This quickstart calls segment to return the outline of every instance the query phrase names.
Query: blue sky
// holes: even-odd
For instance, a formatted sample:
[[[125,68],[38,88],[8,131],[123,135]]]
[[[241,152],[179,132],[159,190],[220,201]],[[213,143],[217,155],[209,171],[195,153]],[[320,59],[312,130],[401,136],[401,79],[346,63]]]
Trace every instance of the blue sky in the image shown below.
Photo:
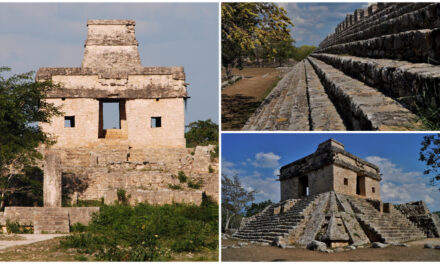
[[[295,46],[308,45],[318,46],[319,44],[328,34],[333,33],[336,26],[345,19],[348,13],[353,13],[356,9],[368,7],[368,3],[357,2],[345,3],[285,3],[276,3],[280,6],[284,7],[287,11],[289,16],[293,22],[294,26],[291,32],[292,37],[296,41]]]
[[[236,173],[240,178],[243,185],[248,189],[258,190],[259,192],[256,196],[256,201],[261,201],[269,199],[273,201],[279,201],[280,197],[279,188],[279,183],[276,176],[280,167],[314,152],[320,143],[330,138],[334,138],[344,144],[347,151],[379,166],[382,174],[381,189],[382,200],[386,202],[400,203],[424,199],[431,211],[440,211],[440,193],[437,186],[433,187],[427,184],[429,177],[423,176],[424,164],[418,160],[419,156],[420,144],[425,134],[357,134],[353,133],[343,134],[312,133],[308,134],[231,134],[223,133],[222,138],[222,173],[231,176]]]
[[[218,56],[218,3],[212,3],[136,3],[130,4],[102,3],[0,3],[0,65],[11,67],[14,73],[20,73],[30,71],[35,71],[40,67],[80,67],[84,50],[84,45],[87,35],[86,19],[132,19],[136,21],[136,36],[139,43],[139,49],[142,65],[147,66],[184,66],[187,79],[190,98],[188,102],[186,116],[186,124],[193,121],[211,118],[214,122],[218,123],[218,69],[219,65]]]

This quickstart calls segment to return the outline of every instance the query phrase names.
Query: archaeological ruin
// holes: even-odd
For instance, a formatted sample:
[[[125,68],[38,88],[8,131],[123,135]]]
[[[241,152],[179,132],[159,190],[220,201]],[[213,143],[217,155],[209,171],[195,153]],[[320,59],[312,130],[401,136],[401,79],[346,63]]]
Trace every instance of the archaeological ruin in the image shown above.
[[[281,193],[281,202],[268,206],[258,214],[242,220],[239,230],[232,236],[235,238],[271,244],[282,247],[293,245],[304,248],[312,243],[322,242],[331,247],[343,247],[350,246],[357,247],[374,242],[391,243],[397,243],[429,237],[439,237],[440,223],[438,216],[430,213],[428,208],[422,201],[398,205],[381,202],[380,187],[381,175],[378,167],[346,151],[343,144],[333,139],[329,139],[319,145],[315,152],[303,158],[281,167],[279,177]]]
[[[423,109],[438,109],[440,105],[438,90],[440,86],[440,3],[410,3],[383,3],[371,4],[368,8],[355,10],[353,14],[347,14],[346,19],[339,23],[334,32],[326,37],[315,51],[304,60],[296,64],[281,80],[246,123],[242,130],[412,130],[426,130],[418,116]]]
[[[39,68],[36,77],[37,82],[49,80],[59,87],[48,92],[46,101],[60,107],[64,115],[53,117],[50,123],[39,123],[42,130],[48,133],[56,139],[56,143],[49,147],[43,145],[40,149],[44,156],[44,207],[6,207],[5,212],[1,215],[0,222],[3,226],[6,220],[17,221],[22,225],[34,227],[34,233],[49,232],[69,232],[69,226],[79,222],[87,225],[93,212],[97,211],[100,207],[62,207],[63,203],[75,204],[79,201],[101,201],[109,205],[118,200],[118,192],[124,191],[129,203],[133,205],[140,202],[146,202],[151,204],[190,203],[199,205],[206,194],[218,202],[218,163],[214,155],[214,146],[199,146],[195,148],[186,148],[184,114],[186,101],[188,97],[183,67],[145,67],[141,64],[135,32],[135,20],[87,20],[88,31],[83,60],[81,67],[50,68]],[[118,113],[116,117],[119,122],[116,127],[104,127],[105,112],[104,105],[108,103],[117,104]]]

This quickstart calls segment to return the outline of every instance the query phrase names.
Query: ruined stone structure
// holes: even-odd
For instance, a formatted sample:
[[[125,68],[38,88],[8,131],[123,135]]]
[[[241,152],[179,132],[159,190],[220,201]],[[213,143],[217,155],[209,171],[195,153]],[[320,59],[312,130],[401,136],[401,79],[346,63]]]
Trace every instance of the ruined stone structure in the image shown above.
[[[184,128],[184,100],[188,98],[183,67],[145,67],[141,65],[137,42],[134,30],[135,22],[131,20],[87,20],[88,32],[82,66],[78,68],[39,68],[36,78],[39,81],[50,80],[60,85],[60,89],[55,89],[48,93],[46,101],[62,108],[64,116],[54,117],[51,123],[44,123],[40,124],[43,130],[55,136],[57,140],[56,147],[61,148],[90,147],[105,144],[119,145],[124,144],[134,148],[140,148],[156,146],[175,147],[185,147]],[[115,128],[104,129],[103,124],[103,104],[111,102],[119,103],[119,127]]]
[[[376,200],[380,200],[380,183],[381,178],[378,167],[345,151],[343,144],[331,139],[319,145],[316,152],[308,156],[284,166],[280,169],[281,201],[292,199],[298,199],[306,195],[313,195],[325,192],[332,191],[349,195],[357,195]]]
[[[247,122],[242,130],[421,130],[425,129],[416,115],[418,107],[437,109],[440,105],[438,90],[440,86],[440,25],[440,3],[378,3],[370,5],[367,9],[357,9],[336,27],[334,33],[327,36],[310,56],[299,63],[282,79]]]
[[[33,228],[35,233],[48,232],[69,232],[69,226],[78,223],[87,224],[99,207],[62,207],[62,196],[73,204],[80,200],[101,200],[108,205],[118,200],[117,190],[125,190],[127,198],[130,204],[145,202],[152,204],[181,203],[200,204],[204,195],[212,196],[218,203],[218,159],[213,157],[214,146],[199,146],[195,148],[187,148],[184,136],[184,101],[188,98],[183,67],[145,67],[141,65],[137,42],[134,31],[135,22],[131,20],[88,20],[88,32],[82,66],[78,68],[39,68],[36,77],[37,81],[51,81],[59,86],[48,92],[46,101],[60,107],[65,116],[53,117],[50,123],[40,123],[41,128],[56,138],[56,144],[49,147],[42,146],[40,150],[44,155],[44,207],[8,207],[0,215],[0,225],[4,226],[8,219]],[[107,103],[117,103],[119,110],[119,128],[104,128],[103,107]]]
[[[46,101],[62,108],[66,115],[59,117],[54,117],[51,123],[40,124],[44,131],[56,137],[57,143],[50,147],[50,152],[59,157],[63,176],[63,192],[74,202],[78,200],[103,200],[107,203],[113,203],[117,198],[117,190],[122,189],[126,191],[131,203],[144,202],[162,204],[174,202],[183,202],[200,204],[204,192],[218,201],[217,162],[211,158],[212,146],[187,149],[184,134],[184,101],[188,98],[183,67],[142,67],[134,30],[135,22],[131,20],[87,20],[88,33],[82,65],[78,68],[40,68],[35,79],[39,81],[50,80],[60,87],[48,92]],[[119,103],[119,127],[107,129],[103,128],[103,105],[108,102]],[[190,183],[181,183],[177,177],[179,172],[185,173]],[[58,192],[58,186],[46,194]]]
[[[233,236],[237,238],[260,242],[270,243],[277,246],[292,244],[304,247],[314,240],[321,241],[332,247],[339,247],[351,245],[357,246],[373,242],[393,243],[425,238],[432,233],[433,228],[416,222],[406,213],[402,212],[389,203],[383,203],[380,199],[380,172],[378,167],[345,151],[343,144],[331,139],[320,144],[314,153],[282,167],[280,171],[281,201],[267,207],[260,213],[242,221],[240,228]]]

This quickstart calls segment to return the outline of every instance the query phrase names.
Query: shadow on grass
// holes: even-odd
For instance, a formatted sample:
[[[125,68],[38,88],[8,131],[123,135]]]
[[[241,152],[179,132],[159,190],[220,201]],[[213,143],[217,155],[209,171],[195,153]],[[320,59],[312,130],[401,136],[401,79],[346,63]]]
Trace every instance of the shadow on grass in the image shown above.
[[[251,116],[261,103],[261,101],[256,101],[255,97],[239,95],[240,94],[231,96],[227,95],[222,95],[222,129],[226,131],[236,130],[240,130],[245,124],[249,117]]]

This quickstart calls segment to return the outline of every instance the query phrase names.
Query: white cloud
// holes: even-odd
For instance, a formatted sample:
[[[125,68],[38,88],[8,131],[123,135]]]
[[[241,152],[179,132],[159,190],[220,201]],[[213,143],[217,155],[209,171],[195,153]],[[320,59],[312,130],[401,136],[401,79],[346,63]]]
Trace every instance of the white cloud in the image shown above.
[[[255,155],[255,159],[252,163],[255,167],[268,168],[274,168],[278,166],[279,166],[279,163],[278,162],[281,158],[282,157],[275,154],[273,152],[263,153],[265,152],[260,152]]]
[[[246,190],[257,190],[256,198],[256,202],[264,201],[269,199],[274,202],[278,202],[280,199],[280,187],[279,183],[276,179],[272,178],[256,177],[253,175],[250,176],[240,177],[240,180]]]
[[[226,175],[230,177],[231,176],[238,175],[242,173],[244,171],[234,168],[235,164],[232,162],[225,160],[227,159],[222,158],[221,167],[221,173]]]
[[[325,26],[324,25],[323,23],[319,23],[315,25],[315,28],[319,29]]]
[[[273,175],[277,177],[280,175],[280,169],[276,169],[273,171]]]
[[[378,166],[382,174],[381,189],[381,197],[383,201],[397,204],[420,200],[424,200],[432,211],[438,211],[440,208],[436,201],[440,200],[440,194],[437,188],[427,184],[427,179],[423,177],[422,173],[417,171],[405,171],[390,160],[389,159],[377,156],[370,156],[366,158],[366,160]]]

